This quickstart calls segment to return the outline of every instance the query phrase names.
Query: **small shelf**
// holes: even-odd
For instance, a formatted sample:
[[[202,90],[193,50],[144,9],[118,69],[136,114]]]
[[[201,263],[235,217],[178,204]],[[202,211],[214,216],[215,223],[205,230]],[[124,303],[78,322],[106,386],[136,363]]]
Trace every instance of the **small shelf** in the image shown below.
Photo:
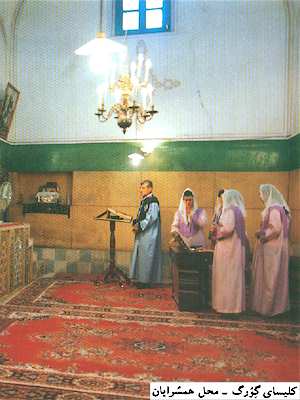
[[[46,204],[44,203],[32,203],[28,204],[23,204],[23,214],[30,213],[39,213],[58,214],[67,215],[69,219],[70,217],[70,205],[53,203]]]

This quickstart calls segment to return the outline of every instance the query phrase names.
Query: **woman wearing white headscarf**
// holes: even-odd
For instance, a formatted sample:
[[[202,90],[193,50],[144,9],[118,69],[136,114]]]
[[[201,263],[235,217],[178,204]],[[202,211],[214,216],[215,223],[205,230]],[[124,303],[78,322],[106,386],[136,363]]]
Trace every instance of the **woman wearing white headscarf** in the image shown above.
[[[277,188],[270,184],[265,184],[260,186],[260,196],[265,205],[265,208],[262,213],[262,221],[260,229],[256,234],[258,241],[255,252],[252,265],[252,309],[262,315],[271,316],[285,312],[289,309],[288,269],[289,256],[288,253],[288,234],[290,218],[290,210],[283,196]]]
[[[245,310],[245,251],[247,243],[247,238],[245,230],[245,208],[244,201],[241,194],[237,190],[229,189],[222,194],[223,206],[221,217],[217,225],[217,232],[216,236],[217,240],[214,253],[212,275],[212,306],[215,311],[222,313],[239,313]]]
[[[171,232],[179,232],[181,236],[185,239],[186,243],[191,247],[196,247],[205,246],[205,236],[203,230],[204,227],[207,223],[207,216],[205,210],[199,207],[198,209],[197,200],[193,191],[189,188],[184,190],[184,191],[181,197],[179,207],[174,216],[174,219],[171,228]]]

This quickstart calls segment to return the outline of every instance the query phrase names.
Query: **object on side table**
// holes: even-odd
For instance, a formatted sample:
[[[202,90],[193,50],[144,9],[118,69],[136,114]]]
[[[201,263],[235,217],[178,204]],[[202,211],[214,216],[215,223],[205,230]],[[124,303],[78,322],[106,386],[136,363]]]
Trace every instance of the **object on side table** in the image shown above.
[[[60,198],[60,190],[59,185],[55,182],[47,182],[47,184],[43,186],[40,187],[38,192],[36,195],[36,199],[38,203],[54,204],[59,202]]]

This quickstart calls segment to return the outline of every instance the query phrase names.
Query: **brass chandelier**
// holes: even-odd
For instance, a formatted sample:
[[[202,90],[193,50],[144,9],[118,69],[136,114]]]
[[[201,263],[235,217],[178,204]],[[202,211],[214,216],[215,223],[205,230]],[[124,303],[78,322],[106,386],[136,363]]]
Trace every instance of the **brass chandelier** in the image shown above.
[[[131,126],[134,119],[140,124],[144,124],[147,121],[151,120],[158,111],[154,107],[152,99],[153,92],[153,88],[149,78],[152,78],[151,69],[151,61],[147,56],[147,50],[144,41],[138,41],[136,49],[137,57],[137,61],[132,61],[129,67],[128,58],[128,50],[126,46],[113,40],[107,39],[104,30],[104,0],[100,0],[99,31],[94,39],[90,41],[76,50],[75,54],[83,56],[88,56],[91,70],[95,73],[101,75],[106,70],[105,81],[98,89],[98,93],[100,97],[96,114],[101,122],[105,122],[113,116],[117,119],[118,126],[122,129],[125,135],[127,129]],[[110,101],[111,107],[107,104],[108,96]],[[110,99],[114,95],[114,102]],[[109,69],[109,74],[106,73]]]
[[[134,119],[136,119],[137,123],[142,124],[152,119],[154,115],[159,112],[155,108],[153,102],[153,87],[149,80],[151,65],[151,61],[149,58],[145,59],[145,53],[139,53],[137,62],[131,62],[129,74],[129,66],[122,67],[126,72],[121,73],[118,79],[114,81],[112,78],[108,89],[109,94],[115,97],[116,102],[107,111],[105,107],[105,96],[106,88],[102,86],[102,93],[100,90],[100,95],[99,106],[96,113],[100,122],[105,122],[113,116],[117,119],[118,126],[122,129],[125,135],[127,129],[131,126]]]

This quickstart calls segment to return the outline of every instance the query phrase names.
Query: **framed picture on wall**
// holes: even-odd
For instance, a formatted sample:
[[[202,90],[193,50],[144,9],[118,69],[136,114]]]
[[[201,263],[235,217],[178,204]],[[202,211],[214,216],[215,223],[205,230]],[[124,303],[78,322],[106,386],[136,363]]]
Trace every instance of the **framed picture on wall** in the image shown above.
[[[11,83],[8,83],[5,91],[5,95],[2,104],[0,108],[0,135],[3,139],[7,139],[12,121],[16,108],[18,100],[20,93]]]

